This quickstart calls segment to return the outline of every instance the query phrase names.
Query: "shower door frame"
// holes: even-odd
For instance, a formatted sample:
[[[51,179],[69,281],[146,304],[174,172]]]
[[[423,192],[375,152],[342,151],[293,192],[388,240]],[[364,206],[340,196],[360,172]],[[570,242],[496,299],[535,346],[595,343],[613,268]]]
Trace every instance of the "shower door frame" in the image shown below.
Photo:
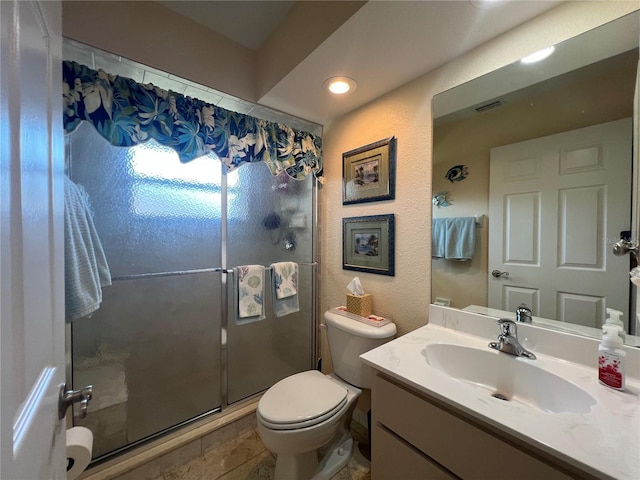
[[[228,223],[228,188],[227,177],[228,171],[223,167],[222,177],[221,228],[221,260],[223,274],[221,280],[221,291],[224,297],[221,301],[221,366],[221,403],[220,413],[225,413],[230,407],[249,402],[263,394],[264,390],[232,403],[228,403],[228,321],[232,306],[229,305],[229,288],[233,288],[230,277],[233,266],[229,267],[227,263]],[[321,315],[319,301],[319,274],[320,264],[319,260],[318,233],[319,206],[318,197],[318,181],[315,175],[310,174],[312,181],[311,199],[312,229],[312,249],[311,262],[312,274],[311,341],[311,356],[309,370],[320,368],[320,350],[319,326]],[[212,414],[217,412],[213,411],[205,414],[203,416]],[[246,165],[239,168],[246,168]]]
[[[227,260],[228,224],[228,192],[227,175],[228,171],[223,168],[222,181],[221,230],[221,258],[223,275],[221,279],[223,296],[221,300],[221,361],[221,396],[222,404],[219,412],[224,414],[231,406],[250,401],[262,395],[262,391],[237,402],[228,403],[228,322],[230,310],[228,289],[232,287]],[[320,265],[318,255],[318,220],[319,216],[318,193],[318,179],[313,175],[312,182],[312,204],[311,208],[312,218],[312,307],[311,358],[309,369],[315,369],[319,367],[320,351],[320,341],[318,333],[318,326],[320,317],[319,306],[319,271]],[[216,413],[212,411],[204,415]]]

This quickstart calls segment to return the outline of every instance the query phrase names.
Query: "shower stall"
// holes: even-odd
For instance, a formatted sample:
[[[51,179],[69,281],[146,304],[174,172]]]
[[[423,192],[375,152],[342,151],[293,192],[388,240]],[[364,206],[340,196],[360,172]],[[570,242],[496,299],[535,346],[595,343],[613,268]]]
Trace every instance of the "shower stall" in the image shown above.
[[[71,180],[85,189],[96,228],[110,269],[113,285],[103,288],[102,306],[89,317],[76,320],[71,323],[71,372],[74,389],[91,383],[95,389],[86,418],[74,417],[75,424],[89,427],[94,433],[94,460],[106,458],[126,448],[207,415],[224,413],[226,408],[262,392],[282,378],[315,366],[317,351],[315,334],[317,265],[316,260],[316,180],[313,174],[299,181],[283,172],[275,177],[264,162],[251,163],[229,171],[213,153],[182,164],[175,151],[152,140],[132,147],[113,147],[87,122],[66,137],[67,173]],[[265,294],[265,319],[245,324],[237,322],[234,292],[236,266],[257,264],[267,266],[265,292],[270,292],[269,264],[284,261],[298,262],[299,312],[280,317],[274,316],[269,293]]]

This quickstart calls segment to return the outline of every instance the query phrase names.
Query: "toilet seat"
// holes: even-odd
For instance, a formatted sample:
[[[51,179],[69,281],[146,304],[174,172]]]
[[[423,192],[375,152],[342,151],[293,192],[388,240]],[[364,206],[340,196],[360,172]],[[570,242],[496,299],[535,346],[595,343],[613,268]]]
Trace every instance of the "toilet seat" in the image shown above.
[[[277,430],[294,430],[316,425],[335,415],[347,402],[347,389],[336,381],[315,370],[295,374],[286,378],[275,384],[264,394],[259,403],[258,410],[260,420],[265,427]]]

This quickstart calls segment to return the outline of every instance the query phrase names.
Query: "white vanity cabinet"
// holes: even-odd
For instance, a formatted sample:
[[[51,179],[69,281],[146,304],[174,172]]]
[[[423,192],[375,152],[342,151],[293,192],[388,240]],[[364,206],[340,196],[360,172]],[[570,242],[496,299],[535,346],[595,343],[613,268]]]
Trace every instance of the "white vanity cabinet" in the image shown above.
[[[401,476],[404,480],[451,479],[566,480],[582,478],[588,479],[593,478],[557,461],[547,458],[506,436],[502,436],[496,430],[394,379],[378,373],[375,378],[372,394],[372,480],[397,480]]]
[[[640,398],[637,393],[640,389],[640,350],[625,346],[627,358],[627,391],[619,392],[599,384],[594,361],[597,357],[598,340],[522,325],[517,330],[530,346],[536,346],[536,360],[520,359],[489,349],[487,344],[495,338],[495,318],[432,305],[428,324],[361,355],[361,359],[376,372],[372,386],[372,480],[423,480],[449,478],[471,480],[522,479],[545,480],[561,479],[640,480]],[[495,392],[510,400],[505,401],[492,397]]]

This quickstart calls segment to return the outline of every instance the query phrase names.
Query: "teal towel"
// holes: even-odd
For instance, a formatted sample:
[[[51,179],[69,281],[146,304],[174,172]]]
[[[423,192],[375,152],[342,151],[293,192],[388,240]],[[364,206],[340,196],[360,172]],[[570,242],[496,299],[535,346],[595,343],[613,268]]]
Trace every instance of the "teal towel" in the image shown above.
[[[445,259],[463,261],[471,260],[473,258],[475,246],[475,217],[458,217],[448,219],[447,228],[445,252]]]
[[[456,217],[454,218],[447,218],[433,219],[432,226],[432,257],[458,261],[467,261],[472,259],[474,254],[476,230],[475,217]]]
[[[447,218],[434,218],[432,221],[432,257],[437,259],[445,257],[445,251],[447,228]]]

